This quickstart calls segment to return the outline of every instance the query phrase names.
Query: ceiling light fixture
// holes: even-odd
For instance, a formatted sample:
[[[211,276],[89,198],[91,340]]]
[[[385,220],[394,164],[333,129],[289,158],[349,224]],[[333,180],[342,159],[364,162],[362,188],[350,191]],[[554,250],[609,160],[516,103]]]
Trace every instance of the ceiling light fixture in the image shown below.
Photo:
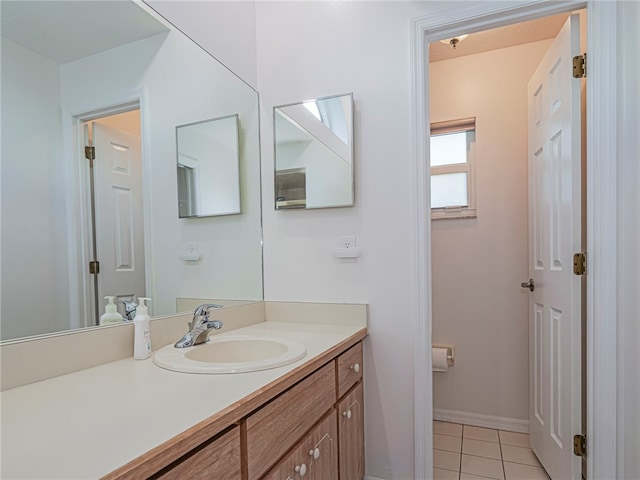
[[[446,44],[452,45],[454,49],[456,48],[458,43],[459,43],[463,40],[468,37],[468,34],[464,34],[466,35],[462,35],[451,38],[440,40],[441,43]]]

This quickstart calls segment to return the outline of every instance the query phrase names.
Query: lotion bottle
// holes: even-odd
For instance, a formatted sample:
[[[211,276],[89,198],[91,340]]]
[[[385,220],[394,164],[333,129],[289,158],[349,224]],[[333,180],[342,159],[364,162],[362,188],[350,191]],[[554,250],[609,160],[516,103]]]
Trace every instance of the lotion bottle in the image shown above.
[[[151,354],[150,330],[149,327],[150,318],[148,314],[147,306],[145,302],[151,299],[139,296],[138,300],[139,304],[136,311],[136,314],[133,320],[134,326],[134,359],[147,359]]]
[[[100,325],[122,323],[123,318],[117,311],[117,307],[114,302],[115,296],[106,296],[103,298],[109,301],[105,307],[105,313],[100,316]]]

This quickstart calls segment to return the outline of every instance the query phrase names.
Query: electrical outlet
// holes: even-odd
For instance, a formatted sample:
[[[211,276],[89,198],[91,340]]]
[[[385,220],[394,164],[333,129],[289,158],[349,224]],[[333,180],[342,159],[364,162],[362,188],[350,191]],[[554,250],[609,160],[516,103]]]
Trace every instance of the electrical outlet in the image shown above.
[[[185,243],[185,251],[189,253],[194,253],[198,252],[198,243],[196,242],[189,242]]]
[[[340,239],[340,246],[343,248],[354,248],[356,245],[356,239],[355,235],[350,235],[352,236],[341,236]]]

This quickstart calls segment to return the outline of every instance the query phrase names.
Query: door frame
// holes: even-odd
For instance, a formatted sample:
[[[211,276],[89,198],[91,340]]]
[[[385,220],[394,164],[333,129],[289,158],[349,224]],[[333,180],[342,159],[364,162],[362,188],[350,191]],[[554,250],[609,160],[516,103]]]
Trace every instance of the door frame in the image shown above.
[[[429,110],[429,70],[428,43],[457,34],[483,30],[587,7],[587,50],[589,54],[586,122],[587,148],[587,233],[588,259],[586,316],[587,396],[588,453],[587,460],[587,478],[616,478],[617,424],[617,357],[617,210],[617,112],[616,80],[617,70],[617,2],[527,0],[502,2],[480,2],[454,7],[414,19],[412,23],[411,47],[413,124],[412,195],[411,215],[415,220],[412,234],[414,266],[412,273],[411,314],[414,326],[414,478],[432,478],[433,452],[433,434],[432,359],[430,353],[432,341],[432,318],[431,223],[429,173],[430,169],[428,132],[430,123]]]
[[[149,211],[151,200],[149,185],[150,168],[146,153],[149,149],[147,143],[144,97],[142,90],[133,90],[122,97],[101,105],[89,104],[82,106],[76,112],[62,111],[63,130],[66,177],[70,179],[66,200],[70,214],[67,218],[67,229],[69,266],[68,270],[70,286],[69,296],[70,314],[70,329],[99,326],[88,322],[94,315],[93,281],[85,273],[91,253],[91,244],[90,211],[88,201],[90,193],[87,181],[89,169],[84,157],[85,138],[83,124],[88,121],[139,108],[140,115],[143,199],[143,223],[145,254],[144,264],[146,273],[145,280],[147,292],[152,292],[154,287],[152,275],[150,271],[152,254],[149,250],[149,241],[151,237]]]

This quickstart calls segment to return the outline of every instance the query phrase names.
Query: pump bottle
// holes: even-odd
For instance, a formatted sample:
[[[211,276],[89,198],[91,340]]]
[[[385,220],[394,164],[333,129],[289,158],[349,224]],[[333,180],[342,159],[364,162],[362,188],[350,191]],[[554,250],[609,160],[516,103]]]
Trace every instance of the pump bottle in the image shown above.
[[[139,304],[136,311],[136,314],[133,320],[134,326],[134,359],[147,359],[151,354],[150,330],[149,325],[150,319],[147,306],[145,302],[150,300],[150,298],[140,297],[138,299]]]
[[[103,298],[109,301],[105,307],[105,313],[100,316],[100,325],[114,324],[118,323],[122,323],[123,318],[117,311],[117,307],[114,302],[115,296],[106,296]]]

